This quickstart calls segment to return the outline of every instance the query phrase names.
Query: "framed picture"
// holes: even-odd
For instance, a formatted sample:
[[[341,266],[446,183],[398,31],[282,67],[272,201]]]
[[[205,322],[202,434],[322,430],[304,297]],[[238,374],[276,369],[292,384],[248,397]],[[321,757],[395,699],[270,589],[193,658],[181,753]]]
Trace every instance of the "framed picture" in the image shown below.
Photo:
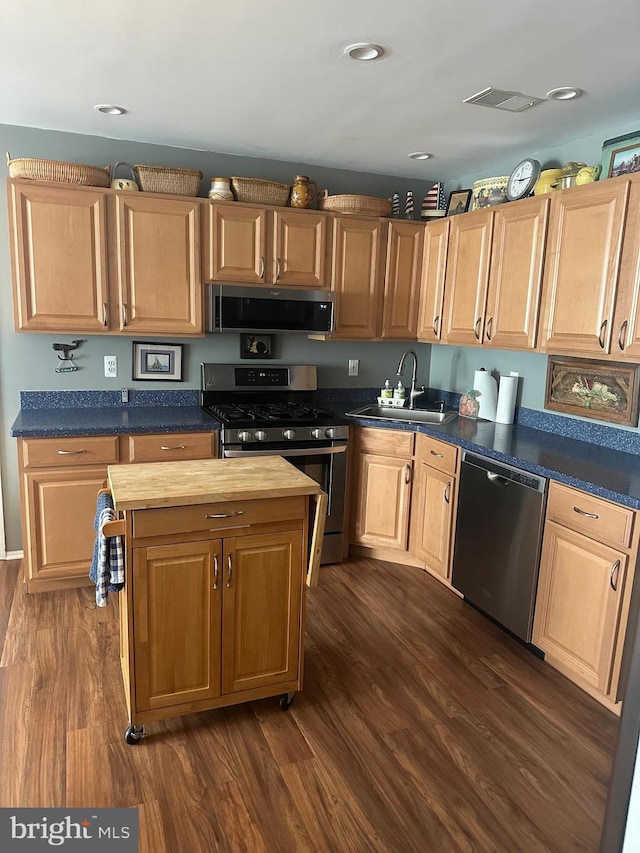
[[[545,396],[545,408],[575,415],[632,426],[638,426],[640,366],[631,364],[593,361],[584,359],[549,356]]]
[[[460,190],[452,191],[449,196],[446,214],[448,216],[466,212],[469,208],[472,193],[472,189],[462,189]]]
[[[182,355],[183,345],[178,345],[150,342],[133,341],[133,362],[132,379],[137,380],[157,380],[182,381],[183,367],[183,360]]]
[[[640,172],[640,129],[639,131],[607,140],[603,143],[602,156],[602,166],[601,179],[637,172]]]
[[[273,358],[272,335],[243,334],[240,335],[240,357],[244,359],[268,359]]]

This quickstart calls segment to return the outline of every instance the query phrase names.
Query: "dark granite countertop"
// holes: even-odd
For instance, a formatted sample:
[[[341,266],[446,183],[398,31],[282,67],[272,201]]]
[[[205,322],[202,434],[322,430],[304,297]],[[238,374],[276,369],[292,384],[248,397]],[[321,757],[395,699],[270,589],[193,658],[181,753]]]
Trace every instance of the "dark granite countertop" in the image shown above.
[[[507,425],[481,420],[477,421],[459,417],[444,425],[418,425],[349,417],[350,422],[364,426],[406,430],[425,433],[469,450],[539,475],[545,476],[582,490],[640,510],[640,456],[584,441],[517,424]],[[343,412],[356,408],[346,406]]]
[[[172,406],[117,406],[21,409],[11,428],[11,435],[15,437],[53,437],[87,435],[184,432],[193,431],[219,431],[220,423],[196,405]]]

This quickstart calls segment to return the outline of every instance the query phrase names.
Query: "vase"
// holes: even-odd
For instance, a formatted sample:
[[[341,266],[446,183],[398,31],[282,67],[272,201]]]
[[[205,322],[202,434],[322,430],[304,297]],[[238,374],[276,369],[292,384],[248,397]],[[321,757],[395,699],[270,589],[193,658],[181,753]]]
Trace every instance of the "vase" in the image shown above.
[[[230,178],[215,177],[211,179],[211,187],[208,193],[208,199],[220,201],[231,201],[235,199],[230,185]]]
[[[290,207],[304,209],[309,208],[315,199],[318,193],[318,187],[315,181],[306,176],[298,175],[294,178],[291,190],[290,199]]]

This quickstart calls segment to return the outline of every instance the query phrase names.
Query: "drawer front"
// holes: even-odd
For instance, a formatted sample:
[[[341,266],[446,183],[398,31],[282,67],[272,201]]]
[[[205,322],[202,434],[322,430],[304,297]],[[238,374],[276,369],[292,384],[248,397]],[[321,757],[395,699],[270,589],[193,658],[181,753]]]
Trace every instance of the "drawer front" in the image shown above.
[[[359,452],[364,453],[405,458],[412,456],[414,447],[414,432],[364,427],[359,429],[358,438]]]
[[[632,509],[613,503],[555,482],[551,482],[547,506],[547,518],[599,541],[622,547],[630,547],[635,513]]]
[[[458,448],[454,445],[446,443],[425,434],[418,433],[416,440],[416,453],[420,461],[425,464],[433,467],[445,473],[455,475],[457,466],[458,454]]]
[[[216,434],[209,432],[189,432],[187,433],[177,433],[129,435],[128,442],[129,461],[133,463],[142,463],[160,461],[173,461],[212,458],[216,456]]]
[[[113,464],[119,462],[119,440],[118,435],[112,436],[73,437],[36,439],[24,439],[22,443],[22,459],[24,468],[49,467],[86,466],[98,464]]]
[[[308,496],[294,496],[273,501],[265,499],[250,501],[236,501],[180,507],[139,510],[133,512],[133,536],[137,538],[170,535],[202,531],[204,533],[214,532],[235,531],[250,525],[291,521],[292,527],[301,527],[307,511],[308,503]]]

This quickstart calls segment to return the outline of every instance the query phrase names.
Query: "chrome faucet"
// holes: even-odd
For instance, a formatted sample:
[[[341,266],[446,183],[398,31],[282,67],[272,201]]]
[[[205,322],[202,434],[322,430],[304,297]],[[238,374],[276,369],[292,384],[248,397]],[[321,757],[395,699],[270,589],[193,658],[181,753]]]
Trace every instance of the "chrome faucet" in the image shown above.
[[[404,365],[406,358],[409,354],[413,356],[413,369],[411,379],[411,384],[409,394],[409,409],[415,409],[415,398],[425,393],[425,388],[423,384],[420,389],[416,389],[416,383],[418,363],[416,352],[412,349],[406,349],[403,353],[399,362],[396,375],[399,376],[403,375]]]

